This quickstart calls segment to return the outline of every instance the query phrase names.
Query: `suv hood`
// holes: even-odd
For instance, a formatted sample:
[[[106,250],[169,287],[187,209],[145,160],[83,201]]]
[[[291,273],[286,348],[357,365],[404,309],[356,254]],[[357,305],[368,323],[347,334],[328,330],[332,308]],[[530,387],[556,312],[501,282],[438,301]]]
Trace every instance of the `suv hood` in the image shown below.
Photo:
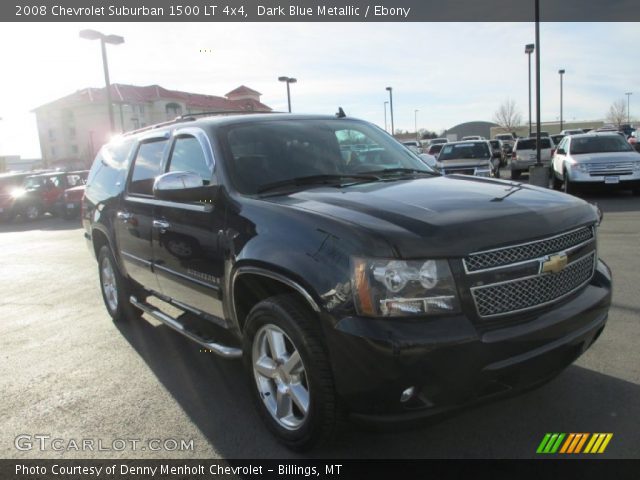
[[[632,161],[636,161],[640,160],[640,157],[636,151],[631,151],[627,152],[608,152],[585,154],[572,154],[571,157],[574,161],[588,163],[592,162],[596,163],[605,162],[614,162],[621,161],[625,162]]]
[[[342,188],[317,188],[287,195],[263,199],[284,206],[335,218],[359,228],[368,230],[371,234],[385,238],[394,252],[404,258],[432,256],[437,257],[460,257],[476,251],[548,236],[596,221],[596,214],[591,205],[575,197],[545,189],[513,182],[467,176],[437,177],[361,184]]]

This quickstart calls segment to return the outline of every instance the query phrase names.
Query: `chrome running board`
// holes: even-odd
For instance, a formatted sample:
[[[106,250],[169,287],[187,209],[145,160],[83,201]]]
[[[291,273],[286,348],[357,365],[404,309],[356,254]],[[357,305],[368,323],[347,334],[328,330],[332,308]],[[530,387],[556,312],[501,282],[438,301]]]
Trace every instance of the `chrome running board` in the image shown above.
[[[242,350],[238,348],[222,345],[203,338],[196,334],[186,329],[180,321],[166,314],[155,307],[145,302],[138,301],[135,296],[130,296],[130,303],[172,329],[216,354],[222,357],[232,359],[242,357]]]

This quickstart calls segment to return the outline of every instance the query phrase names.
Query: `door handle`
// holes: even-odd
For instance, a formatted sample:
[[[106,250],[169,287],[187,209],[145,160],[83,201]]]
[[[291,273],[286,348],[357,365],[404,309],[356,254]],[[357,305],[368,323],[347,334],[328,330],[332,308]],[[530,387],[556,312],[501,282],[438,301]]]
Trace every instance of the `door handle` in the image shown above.
[[[153,227],[158,229],[163,233],[171,227],[170,223],[164,220],[153,220]]]
[[[117,211],[117,219],[122,221],[126,223],[130,222],[133,218],[133,214],[132,213],[119,211],[118,213]]]

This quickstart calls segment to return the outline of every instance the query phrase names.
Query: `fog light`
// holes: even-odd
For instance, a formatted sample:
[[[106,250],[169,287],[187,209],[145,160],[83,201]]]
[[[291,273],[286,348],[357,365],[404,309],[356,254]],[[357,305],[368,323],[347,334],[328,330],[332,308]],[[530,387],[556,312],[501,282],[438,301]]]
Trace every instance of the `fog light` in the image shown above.
[[[410,400],[413,396],[415,392],[415,388],[416,387],[412,386],[402,392],[400,400],[403,404],[404,403]]]

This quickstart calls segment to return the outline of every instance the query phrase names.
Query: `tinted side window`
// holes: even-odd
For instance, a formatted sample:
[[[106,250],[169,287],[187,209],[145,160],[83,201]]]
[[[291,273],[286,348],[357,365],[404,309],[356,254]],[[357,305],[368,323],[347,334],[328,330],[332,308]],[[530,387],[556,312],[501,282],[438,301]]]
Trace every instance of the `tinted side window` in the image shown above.
[[[169,140],[162,139],[162,140],[153,141],[142,143],[139,148],[136,157],[134,161],[133,170],[128,190],[130,194],[145,195],[151,196],[154,181],[156,177],[162,173],[161,166],[164,150]]]
[[[173,150],[170,161],[169,171],[183,171],[197,173],[202,178],[205,185],[209,184],[212,176],[211,168],[207,163],[205,155],[199,142],[194,136],[183,136],[177,138],[174,144]]]

